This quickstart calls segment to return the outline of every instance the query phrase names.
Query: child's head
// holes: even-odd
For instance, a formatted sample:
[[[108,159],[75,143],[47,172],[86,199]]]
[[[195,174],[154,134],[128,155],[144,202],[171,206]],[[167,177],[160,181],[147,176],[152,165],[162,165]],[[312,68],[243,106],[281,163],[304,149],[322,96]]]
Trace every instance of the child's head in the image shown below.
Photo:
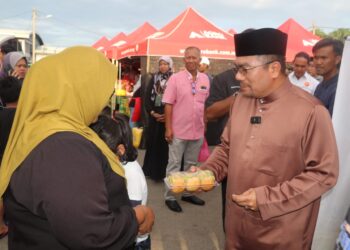
[[[100,115],[97,122],[91,125],[92,128],[107,145],[119,158],[119,160],[123,163],[134,161],[137,159],[137,151],[134,147],[132,141],[132,132],[128,122],[128,116],[121,114],[116,114],[114,119],[106,115]]]

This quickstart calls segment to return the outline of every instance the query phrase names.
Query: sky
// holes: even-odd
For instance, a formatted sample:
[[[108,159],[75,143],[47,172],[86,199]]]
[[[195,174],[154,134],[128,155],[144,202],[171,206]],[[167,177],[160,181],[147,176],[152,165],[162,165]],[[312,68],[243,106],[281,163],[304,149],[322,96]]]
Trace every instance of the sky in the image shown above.
[[[214,24],[226,31],[232,28],[238,32],[248,28],[278,27],[289,18],[292,18],[306,28],[311,29],[312,25],[319,27],[327,33],[338,28],[350,28],[350,0],[321,1],[317,0],[250,0],[175,0],[171,1],[165,0],[62,0],[58,1],[48,0],[11,0],[1,5],[0,20],[0,29],[13,29],[32,30],[32,8],[37,9],[38,17],[36,23],[36,29],[46,45],[57,47],[67,47],[75,45],[91,45],[104,35],[110,39],[120,32],[128,34],[140,26],[146,21],[159,30],[190,6]]]

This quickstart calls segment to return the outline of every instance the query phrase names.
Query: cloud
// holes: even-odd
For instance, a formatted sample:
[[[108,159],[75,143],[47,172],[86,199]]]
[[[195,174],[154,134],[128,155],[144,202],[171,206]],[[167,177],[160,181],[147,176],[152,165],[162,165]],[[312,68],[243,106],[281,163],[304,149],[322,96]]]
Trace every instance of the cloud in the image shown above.
[[[180,0],[176,1],[152,0],[136,0],[132,1],[118,0],[67,0],[59,1],[53,5],[53,1],[39,0],[23,1],[13,0],[3,5],[0,17],[0,26],[4,28],[31,29],[31,10],[33,6],[37,6],[40,15],[53,14],[52,18],[45,20],[40,18],[37,23],[38,30],[45,43],[61,46],[69,46],[75,44],[92,44],[102,36],[111,38],[120,32],[128,34],[147,21],[157,28],[161,28],[190,6],[194,8],[214,24],[225,30],[232,28],[239,32],[250,27],[258,28],[265,27],[277,27],[289,18],[293,18],[306,28],[311,27],[313,22],[322,27],[340,27],[349,28],[350,20],[350,5],[347,0],[318,1],[314,0],[296,0],[292,1],[266,0],[241,1],[233,0]],[[28,12],[17,18],[2,20],[3,16],[7,17],[17,15],[23,10]],[[17,9],[21,5],[21,11]]]

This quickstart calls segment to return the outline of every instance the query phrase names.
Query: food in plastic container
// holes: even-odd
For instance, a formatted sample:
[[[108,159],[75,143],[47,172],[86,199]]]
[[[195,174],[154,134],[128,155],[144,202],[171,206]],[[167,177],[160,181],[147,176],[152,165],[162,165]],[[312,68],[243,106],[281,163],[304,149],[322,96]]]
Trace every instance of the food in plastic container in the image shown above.
[[[201,189],[205,190],[203,191],[208,191],[212,189],[215,185],[215,178],[212,172],[213,171],[207,170],[202,170],[204,171],[199,171],[198,173],[201,183]]]
[[[186,190],[190,192],[194,192],[198,190],[200,188],[201,182],[200,178],[198,176],[191,174],[185,174],[185,176]]]
[[[201,190],[208,191],[212,189],[217,184],[213,175],[212,171],[208,170],[199,170],[193,173],[191,172],[176,172],[172,173],[167,177],[164,180],[170,190],[174,193],[180,193],[185,191],[191,192],[195,192]]]
[[[168,177],[167,178],[168,183],[171,188],[169,189],[171,189],[173,193],[180,193],[184,191],[185,189],[185,180],[181,174],[173,174]]]

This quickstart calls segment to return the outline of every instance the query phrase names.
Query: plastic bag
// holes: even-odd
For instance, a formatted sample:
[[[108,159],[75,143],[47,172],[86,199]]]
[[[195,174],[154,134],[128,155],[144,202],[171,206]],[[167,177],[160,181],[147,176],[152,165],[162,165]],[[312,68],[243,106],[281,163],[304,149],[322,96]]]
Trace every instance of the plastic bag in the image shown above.
[[[204,162],[209,158],[210,154],[209,148],[207,142],[205,138],[204,137],[203,143],[200,150],[198,157],[198,162]]]
[[[138,148],[140,145],[142,137],[143,129],[144,128],[140,128],[134,127],[132,128],[133,140],[133,146],[136,148]]]
[[[134,110],[132,114],[131,120],[132,122],[136,122],[140,121],[141,115],[141,98],[139,97],[135,97],[137,98],[133,98],[135,102]]]

